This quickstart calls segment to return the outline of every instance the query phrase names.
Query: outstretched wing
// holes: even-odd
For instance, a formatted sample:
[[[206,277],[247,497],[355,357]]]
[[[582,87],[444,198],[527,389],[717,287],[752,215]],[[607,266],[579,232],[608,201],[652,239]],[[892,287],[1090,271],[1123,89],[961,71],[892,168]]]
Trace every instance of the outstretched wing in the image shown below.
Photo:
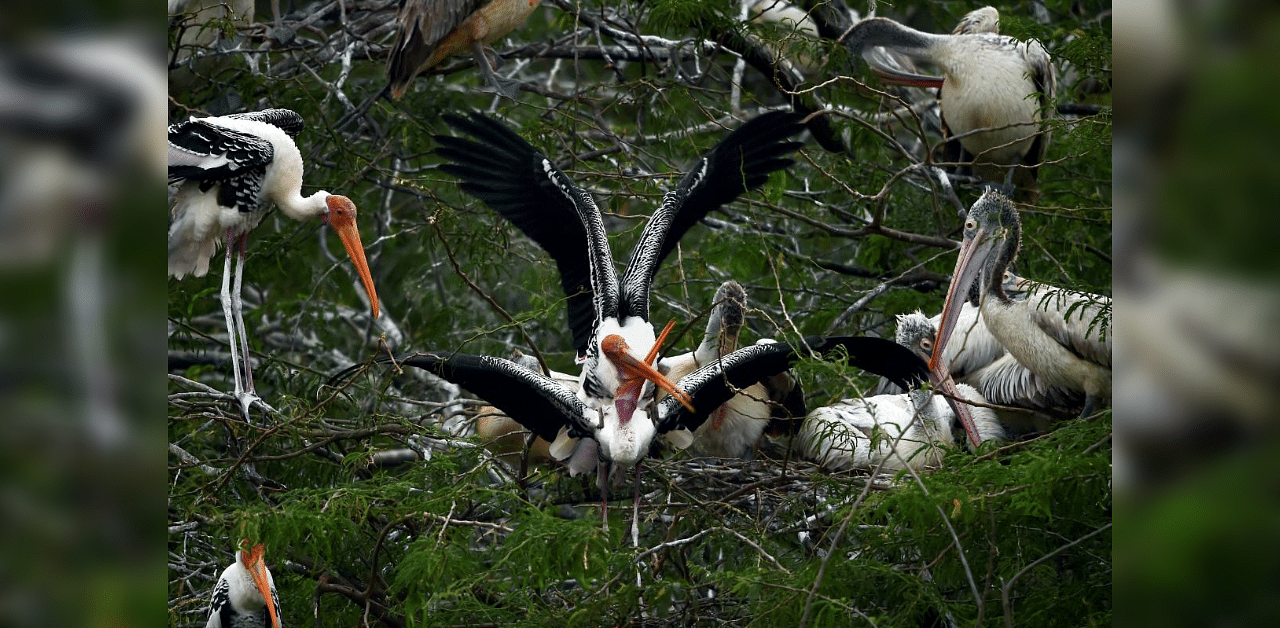
[[[574,392],[542,374],[534,372],[506,359],[489,356],[453,353],[433,352],[406,356],[396,360],[397,363],[427,370],[470,391],[491,404],[534,433],[550,442],[555,440],[562,426],[569,426],[570,435],[576,437],[591,436],[594,427],[585,417],[586,406],[579,400]]]
[[[743,124],[701,157],[674,189],[667,193],[651,217],[633,251],[621,282],[622,316],[637,316],[648,321],[648,299],[650,283],[661,263],[674,249],[687,231],[709,213],[732,201],[744,192],[764,186],[772,172],[789,167],[794,161],[786,156],[801,147],[801,142],[787,139],[803,131],[801,115],[793,112],[773,111],[758,116]]]
[[[681,427],[695,429],[718,407],[733,396],[738,390],[784,371],[806,353],[787,343],[769,343],[745,347],[722,357],[719,361],[701,368],[680,380],[677,385],[692,397],[692,405],[697,411],[691,412],[672,398],[663,399],[659,408],[659,431],[667,431]],[[845,355],[847,363],[870,373],[882,376],[907,389],[929,379],[928,364],[908,349],[886,339],[857,336],[807,337],[803,343],[815,353],[823,356],[837,350]]]
[[[501,123],[474,112],[466,118],[447,114],[443,118],[454,129],[475,139],[439,135],[435,138],[440,145],[437,153],[449,161],[439,169],[460,178],[462,190],[482,201],[533,240],[556,261],[567,302],[567,319],[578,355],[585,354],[598,309],[609,315],[617,315],[616,277],[598,208],[589,194],[577,186],[543,154]],[[591,226],[596,232],[589,238],[582,215],[596,217]],[[599,304],[593,305],[593,288]]]

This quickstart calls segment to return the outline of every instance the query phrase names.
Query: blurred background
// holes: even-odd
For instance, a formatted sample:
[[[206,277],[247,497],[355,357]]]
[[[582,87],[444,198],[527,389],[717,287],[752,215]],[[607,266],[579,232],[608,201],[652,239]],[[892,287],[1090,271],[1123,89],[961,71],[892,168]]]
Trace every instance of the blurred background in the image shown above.
[[[159,217],[166,211],[159,165],[164,44],[157,6],[72,2],[7,4],[0,12],[0,270],[0,409],[5,479],[0,488],[0,624],[11,625],[147,626],[164,624],[164,553],[155,529],[163,507],[164,291]],[[1118,300],[1115,435],[1117,625],[1277,625],[1277,559],[1280,554],[1280,450],[1275,435],[1280,386],[1280,261],[1274,228],[1280,208],[1272,178],[1277,135],[1270,127],[1280,10],[1268,3],[1134,1],[1118,3],[1115,32],[1119,110],[1115,134],[1114,292]]]

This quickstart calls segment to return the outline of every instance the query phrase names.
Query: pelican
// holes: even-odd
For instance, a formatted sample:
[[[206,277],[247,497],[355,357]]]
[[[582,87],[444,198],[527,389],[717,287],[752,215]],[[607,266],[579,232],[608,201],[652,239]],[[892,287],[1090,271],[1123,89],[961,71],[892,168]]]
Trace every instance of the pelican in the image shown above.
[[[236,560],[224,570],[214,588],[210,602],[210,615],[205,628],[281,628],[280,605],[272,575],[264,563],[264,544],[252,545],[251,541],[245,540],[237,553]]]
[[[889,67],[871,66],[887,81],[914,86],[939,88],[944,132],[957,138],[974,165],[976,174],[985,180],[1002,181],[1004,170],[1017,165],[1022,188],[1032,186],[1050,134],[1041,128],[1043,112],[1051,108],[1056,92],[1056,78],[1048,53],[1038,41],[1023,42],[994,32],[1000,18],[994,8],[985,7],[967,15],[951,34],[925,33],[886,18],[868,18],[857,23],[843,36],[846,47],[855,58],[877,45],[941,67],[942,78],[916,74]]]
[[[803,399],[793,399],[791,393],[796,390],[794,380],[779,374],[745,388],[711,412],[708,421],[703,422],[694,433],[692,445],[695,451],[707,455],[729,457],[748,458],[754,453],[756,445],[771,422],[786,419],[778,415],[793,414],[804,416]],[[661,358],[658,368],[673,380],[679,380],[701,367],[714,363],[737,348],[738,337],[743,324],[746,306],[746,292],[738,282],[730,280],[723,283],[716,291],[712,309],[702,341],[693,352]],[[798,402],[800,410],[794,409]]]
[[[296,220],[320,219],[337,232],[365,287],[374,318],[379,315],[378,300],[355,222],[357,209],[349,198],[320,191],[302,197],[303,160],[294,140],[305,124],[298,114],[285,108],[217,117],[195,118],[168,126],[168,179],[178,186],[168,234],[168,274],[180,279],[188,274],[204,276],[219,244],[226,244],[221,296],[230,342],[236,396],[247,420],[250,403],[259,399],[255,394],[242,311],[241,288],[248,233],[259,224],[266,211],[265,201],[272,201],[288,216]],[[238,263],[232,276],[232,259],[238,252]]]
[[[538,6],[540,0],[401,0],[396,21],[398,31],[386,66],[393,98],[400,98],[417,75],[439,64],[446,58],[471,50],[488,84],[505,96],[514,99],[519,92],[519,81],[498,77],[485,56],[485,47],[520,27]]]
[[[944,306],[930,365],[934,368],[943,368],[945,349],[955,330],[965,294],[972,304],[979,306],[982,317],[991,333],[1017,362],[1047,386],[1072,394],[1084,394],[1083,417],[1092,414],[1111,398],[1111,298],[1032,283],[1026,285],[1027,299],[1011,299],[998,279],[1016,259],[1021,243],[1021,227],[1019,215],[1010,199],[989,188],[971,208],[966,219],[962,244]]]
[[[960,419],[949,401],[917,386],[904,394],[887,394],[858,399],[846,399],[836,404],[819,408],[810,413],[800,430],[798,438],[801,450],[810,459],[831,470],[883,468],[889,470],[908,468],[918,471],[941,464],[943,443],[955,443],[951,427]],[[934,328],[927,318],[918,313],[899,317],[895,342],[918,355],[926,355],[934,336]],[[981,443],[1005,438],[1004,430],[993,411],[983,406],[967,406]],[[979,392],[966,383],[942,387],[962,399],[980,403],[988,402]]]
[[[682,235],[708,212],[765,183],[770,173],[792,163],[786,156],[800,145],[787,139],[801,130],[798,114],[771,111],[742,125],[700,158],[673,191],[668,192],[647,223],[620,281],[615,271],[600,211],[592,198],[524,139],[496,121],[475,113],[466,118],[446,114],[446,123],[476,140],[438,135],[439,154],[449,160],[440,169],[461,179],[461,189],[483,201],[536,242],[556,260],[567,301],[568,321],[582,371],[577,397],[591,413],[591,430],[571,429],[552,436],[551,454],[559,459],[570,458],[570,472],[583,471],[594,462],[631,468],[645,456],[657,432],[647,407],[659,388],[692,410],[689,396],[654,367],[664,334],[657,335],[649,321],[649,286],[659,264],[675,247]],[[598,449],[598,460],[578,447],[578,438],[591,437]]]

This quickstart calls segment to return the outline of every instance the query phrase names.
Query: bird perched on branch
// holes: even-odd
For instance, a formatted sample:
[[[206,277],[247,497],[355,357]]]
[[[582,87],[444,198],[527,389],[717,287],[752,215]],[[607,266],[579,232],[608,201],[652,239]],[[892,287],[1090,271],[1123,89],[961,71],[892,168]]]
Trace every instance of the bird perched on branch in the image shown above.
[[[519,82],[497,76],[486,57],[485,47],[520,27],[538,6],[540,0],[401,0],[396,20],[398,31],[388,62],[387,71],[393,98],[400,98],[417,75],[436,66],[447,58],[470,50],[487,83],[503,95],[515,99],[519,90]]]
[[[303,160],[294,140],[305,124],[298,114],[285,108],[215,117],[195,118],[168,126],[168,179],[178,185],[168,233],[168,274],[180,279],[186,275],[204,276],[219,244],[226,245],[221,297],[230,341],[235,391],[247,419],[250,404],[259,398],[255,394],[242,311],[241,288],[248,233],[260,223],[271,200],[286,215],[296,220],[321,219],[338,233],[366,290],[374,318],[379,314],[377,297],[356,224],[356,207],[349,198],[320,191],[302,197]],[[233,274],[232,257],[239,259]]]
[[[944,305],[930,367],[944,368],[946,347],[955,333],[959,314],[966,296],[972,305],[978,306],[986,326],[1017,363],[1044,386],[1057,389],[1067,395],[1082,394],[1085,399],[1081,416],[1089,416],[1109,401],[1111,396],[1111,350],[1113,337],[1110,322],[1111,298],[1032,283],[1024,287],[1026,299],[1014,299],[1006,292],[1000,280],[1021,249],[1022,226],[1017,210],[1007,197],[988,189],[971,208],[964,224],[964,236]]]
[[[886,18],[869,18],[856,23],[844,36],[844,44],[856,60],[878,45],[940,67],[943,77],[929,76],[871,63],[872,70],[888,82],[919,87],[939,88],[944,134],[957,139],[965,154],[960,158],[973,163],[975,174],[985,180],[999,182],[1011,177],[1019,189],[1034,189],[1037,170],[1042,161],[1049,136],[1041,123],[1052,109],[1056,91],[1055,72],[1046,49],[1036,40],[1023,42],[995,32],[1000,18],[994,8],[984,7],[965,16],[952,34],[936,34],[923,32]]]
[[[250,540],[244,540],[236,554],[236,560],[224,570],[214,588],[210,603],[210,614],[205,628],[281,628],[280,606],[274,581],[264,562],[264,544],[253,545]]]

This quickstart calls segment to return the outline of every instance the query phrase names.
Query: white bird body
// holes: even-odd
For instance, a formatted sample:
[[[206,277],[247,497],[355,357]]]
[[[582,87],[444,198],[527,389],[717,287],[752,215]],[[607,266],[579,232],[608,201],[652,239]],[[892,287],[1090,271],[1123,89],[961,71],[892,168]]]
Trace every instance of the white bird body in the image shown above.
[[[265,201],[274,201],[286,215],[297,220],[320,218],[336,231],[354,264],[369,297],[373,317],[379,314],[377,298],[355,221],[356,208],[349,198],[320,191],[304,198],[301,194],[303,160],[293,138],[305,125],[299,114],[282,108],[218,117],[194,118],[168,126],[168,178],[179,185],[168,234],[168,274],[181,278],[187,274],[206,275],[210,259],[221,242],[227,246],[221,296],[231,347],[236,396],[247,419],[250,404],[257,399],[253,385],[240,295],[247,235],[262,219]],[[238,249],[239,264],[232,270],[233,249]]]
[[[178,190],[169,233],[169,274],[181,279],[188,273],[198,277],[207,274],[210,259],[229,233],[234,236],[245,234],[257,226],[266,211],[264,205],[247,212],[237,207],[220,205],[218,201],[219,188],[215,186],[202,191],[197,181],[186,181]],[[256,201],[259,205],[268,200],[275,202],[285,214],[296,220],[316,218],[328,209],[324,200],[330,195],[322,190],[304,198],[300,193],[303,176],[303,160],[296,144],[282,128],[265,122],[225,117],[191,118],[269,141],[274,156],[266,165]],[[193,164],[201,162],[203,168],[220,168],[229,165],[231,160],[225,153],[213,156],[197,155],[170,144],[170,164]]]
[[[955,443],[951,428],[956,415],[943,398],[920,389],[909,393],[843,400],[837,404],[816,409],[807,418],[799,434],[800,450],[810,459],[830,470],[872,469],[883,464],[882,469],[894,471],[909,467],[917,471],[940,465],[944,452],[941,445]],[[970,411],[982,441],[1004,439],[1004,431],[991,409],[972,405]],[[985,403],[985,399],[972,387],[965,384],[957,384],[956,389],[964,399]]]
[[[940,62],[944,75],[940,103],[944,119],[953,135],[963,135],[979,129],[993,129],[960,138],[961,145],[980,161],[1003,165],[1016,163],[1027,153],[1040,122],[1040,102],[1031,96],[1040,91],[1028,73],[1028,58],[1041,58],[1047,63],[1047,54],[1038,42],[1019,42],[1007,36],[986,33],[950,37],[930,49],[928,56]]]
[[[263,562],[263,545],[237,551],[235,561],[222,572],[212,594],[210,602],[210,615],[205,628],[281,628],[279,600],[273,578]]]
[[[1016,300],[1006,303],[988,294],[983,295],[981,308],[991,333],[1008,351],[1013,358],[1049,386],[1105,398],[1111,397],[1111,336],[1098,329],[1090,330],[1089,326],[1099,314],[1102,297],[1051,287],[1043,299],[1034,294],[1025,300]]]
[[[994,32],[998,27],[998,13],[990,6],[967,14],[952,34],[926,33],[885,18],[869,18],[858,23],[850,31],[844,43],[853,55],[860,55],[881,46],[938,66],[943,78],[920,75],[894,68],[873,66],[877,73],[889,81],[909,85],[940,88],[940,108],[948,136],[956,136],[962,147],[972,156],[979,175],[990,180],[1003,180],[999,173],[1009,166],[1024,165],[1033,171],[1042,158],[1049,134],[1041,129],[1042,111],[1050,106],[1056,94],[1056,77],[1048,53],[1038,41],[1022,41]]]
[[[694,450],[704,455],[745,458],[751,457],[774,412],[769,402],[782,395],[774,396],[762,381],[743,389],[711,413],[710,417],[694,431],[692,443]],[[694,351],[664,358],[659,362],[659,369],[671,379],[677,382],[702,367],[713,364],[737,348],[739,334],[745,321],[746,292],[738,282],[730,280],[723,283],[716,291],[704,336]],[[682,434],[678,431],[669,433],[674,436]]]

